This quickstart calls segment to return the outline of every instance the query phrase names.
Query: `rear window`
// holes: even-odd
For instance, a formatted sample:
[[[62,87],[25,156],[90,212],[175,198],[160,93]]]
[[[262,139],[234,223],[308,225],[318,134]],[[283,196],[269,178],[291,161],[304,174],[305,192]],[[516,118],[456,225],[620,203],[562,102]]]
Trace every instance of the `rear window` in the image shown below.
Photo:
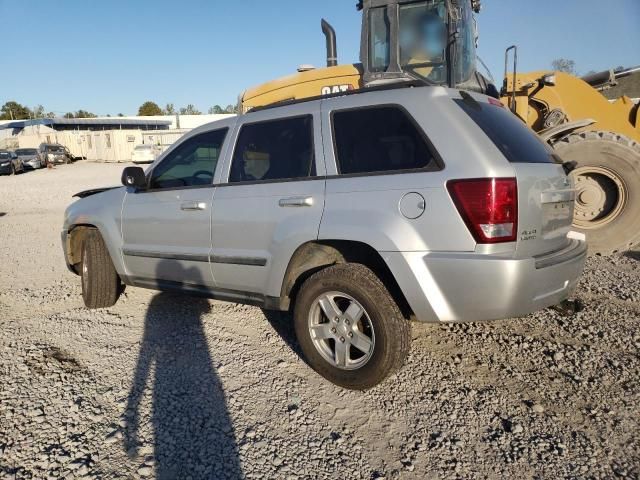
[[[467,95],[463,100],[458,99],[454,100],[474,121],[494,143],[510,163],[555,163],[551,149],[544,144],[524,123],[509,110],[500,106],[478,102]]]
[[[270,181],[316,177],[313,135],[313,118],[309,116],[304,116],[267,121],[244,125],[241,130],[234,153],[229,182],[234,183],[252,181]]]
[[[338,166],[340,174],[380,173],[385,172],[413,170],[437,170],[441,168],[432,152],[426,139],[413,120],[404,110],[396,106],[383,106],[333,112],[333,128]]]

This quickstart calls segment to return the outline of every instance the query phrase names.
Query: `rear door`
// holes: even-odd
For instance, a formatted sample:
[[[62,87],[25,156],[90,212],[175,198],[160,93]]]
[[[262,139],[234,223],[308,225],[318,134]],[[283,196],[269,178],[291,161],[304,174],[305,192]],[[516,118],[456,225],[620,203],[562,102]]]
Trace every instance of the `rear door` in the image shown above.
[[[282,280],[290,258],[298,247],[304,243],[316,239],[324,205],[325,171],[319,116],[319,102],[310,102],[276,109],[251,113],[243,117],[236,128],[235,148],[227,166],[227,183],[218,186],[214,201],[212,228],[212,269],[218,288],[268,296],[279,296]]]
[[[130,190],[125,197],[122,216],[123,256],[127,273],[135,282],[150,286],[181,286],[185,285],[213,287],[214,283],[209,264],[209,255],[211,247],[211,210],[214,188],[213,182],[218,160],[226,146],[227,128],[221,128],[194,135],[177,146],[154,167],[149,176],[149,190],[136,192]]]
[[[544,254],[565,247],[569,242],[567,235],[570,231],[573,218],[575,191],[572,182],[563,169],[560,158],[555,157],[551,149],[545,144],[517,117],[501,105],[476,101],[469,96],[455,101],[487,135],[510,163],[517,179],[518,195],[518,236],[516,254],[520,257]]]

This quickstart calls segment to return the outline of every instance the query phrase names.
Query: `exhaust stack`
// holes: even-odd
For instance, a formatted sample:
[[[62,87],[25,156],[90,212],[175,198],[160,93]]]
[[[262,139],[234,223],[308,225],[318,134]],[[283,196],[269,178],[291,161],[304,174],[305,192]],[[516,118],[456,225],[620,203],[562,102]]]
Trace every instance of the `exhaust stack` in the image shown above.
[[[322,31],[326,38],[327,63],[327,67],[332,67],[338,65],[336,36],[334,28],[324,19],[321,19],[321,25]]]

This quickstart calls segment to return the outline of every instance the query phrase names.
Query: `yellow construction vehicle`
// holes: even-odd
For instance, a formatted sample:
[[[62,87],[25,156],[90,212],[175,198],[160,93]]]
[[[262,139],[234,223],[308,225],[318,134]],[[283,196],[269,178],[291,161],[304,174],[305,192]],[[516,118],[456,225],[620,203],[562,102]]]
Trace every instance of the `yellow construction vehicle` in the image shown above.
[[[592,253],[605,254],[627,250],[640,242],[640,117],[638,105],[625,95],[610,103],[592,84],[600,83],[605,71],[582,79],[565,73],[540,71],[527,73],[517,73],[517,48],[513,46],[508,48],[505,57],[505,74],[501,95],[502,102],[539,134],[543,140],[549,143],[564,161],[575,162],[576,169],[570,174],[575,178],[576,194],[574,225],[587,235]],[[638,68],[612,73],[611,80],[625,75],[637,74]],[[513,51],[513,72],[507,73],[509,52]]]
[[[517,73],[517,48],[511,47],[506,51],[504,83],[500,92],[476,68],[477,33],[474,14],[480,12],[480,0],[361,0],[357,8],[362,11],[361,64],[338,65],[335,31],[324,19],[321,24],[327,45],[327,67],[318,69],[302,65],[295,74],[247,90],[240,96],[239,107],[241,112],[273,104],[325,96],[346,94],[350,91],[401,82],[435,85],[480,92],[498,98],[533,129],[554,149],[563,161],[575,162],[574,178],[577,190],[575,227],[586,234],[592,253],[605,254],[626,250],[640,242],[640,117],[637,106],[625,96],[612,103],[584,80],[559,72]],[[513,50],[513,70],[507,74],[508,57]]]

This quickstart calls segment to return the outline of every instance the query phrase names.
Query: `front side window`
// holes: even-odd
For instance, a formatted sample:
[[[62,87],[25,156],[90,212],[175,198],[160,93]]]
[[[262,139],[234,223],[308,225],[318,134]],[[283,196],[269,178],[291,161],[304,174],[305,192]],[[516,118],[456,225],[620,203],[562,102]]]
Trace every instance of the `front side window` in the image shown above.
[[[463,2],[458,8],[459,11],[457,15],[458,20],[457,24],[458,38],[456,42],[455,48],[454,81],[458,84],[468,81],[475,71],[476,59],[476,27],[471,6],[471,2]]]
[[[150,184],[150,189],[163,189],[211,185],[222,147],[228,129],[222,129],[197,135],[187,140],[179,146],[157,165],[151,173]]]
[[[395,106],[383,106],[377,107],[333,112],[333,130],[338,166],[340,174],[356,174],[423,169],[430,170],[437,170],[441,168],[421,131],[404,110]]]
[[[232,162],[229,183],[292,179],[312,177],[316,175],[313,136],[313,120],[311,116],[306,116],[249,124],[242,127],[237,142]]]

